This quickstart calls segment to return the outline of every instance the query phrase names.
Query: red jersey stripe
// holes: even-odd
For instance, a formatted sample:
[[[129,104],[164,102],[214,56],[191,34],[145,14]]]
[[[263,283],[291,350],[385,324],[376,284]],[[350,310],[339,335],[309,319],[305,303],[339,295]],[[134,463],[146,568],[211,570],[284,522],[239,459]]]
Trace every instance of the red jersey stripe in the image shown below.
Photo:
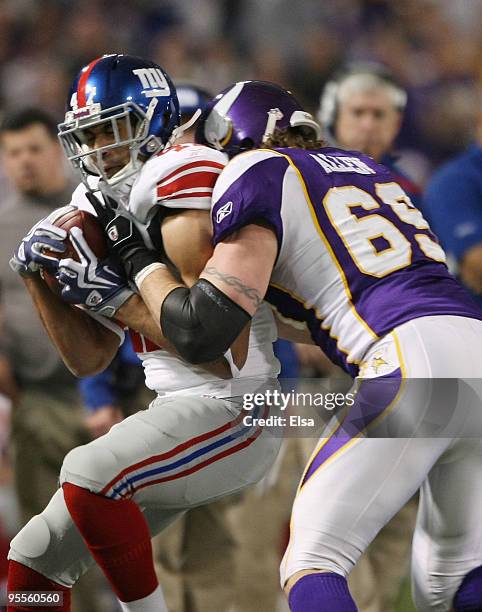
[[[189,169],[202,167],[217,168],[221,170],[225,167],[223,164],[216,162],[205,160],[203,161],[193,162],[182,166],[177,168],[159,182],[159,185],[163,185],[172,178],[176,175]]]
[[[131,339],[133,347],[133,348],[136,353],[143,352],[143,348],[142,339],[141,335],[137,332],[133,330],[129,329],[129,335]]]
[[[147,338],[137,332],[133,330],[129,330],[129,334],[131,339],[133,348],[136,353],[150,352],[159,350],[162,348]]]
[[[156,351],[161,349],[161,347],[156,344],[149,339],[145,337],[144,336],[145,348],[145,352],[149,352]]]
[[[200,198],[204,197],[207,198],[211,198],[212,196],[212,189],[211,191],[183,193],[179,193],[175,195],[169,196],[168,201],[172,200],[185,199],[189,200],[195,198]]]
[[[201,188],[213,188],[219,175],[217,172],[204,171],[197,171],[178,178],[167,185],[159,185],[157,189],[158,197],[164,197],[175,194],[175,193],[186,189]]]

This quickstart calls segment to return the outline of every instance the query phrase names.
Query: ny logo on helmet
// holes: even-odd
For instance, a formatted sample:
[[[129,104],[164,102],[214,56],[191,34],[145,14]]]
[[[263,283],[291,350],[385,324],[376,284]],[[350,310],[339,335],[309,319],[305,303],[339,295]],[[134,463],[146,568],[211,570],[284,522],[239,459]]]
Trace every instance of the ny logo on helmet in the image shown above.
[[[170,95],[170,87],[162,71],[157,68],[143,68],[133,70],[133,72],[140,80],[143,88],[150,91],[144,91],[144,95],[147,97],[164,96]]]

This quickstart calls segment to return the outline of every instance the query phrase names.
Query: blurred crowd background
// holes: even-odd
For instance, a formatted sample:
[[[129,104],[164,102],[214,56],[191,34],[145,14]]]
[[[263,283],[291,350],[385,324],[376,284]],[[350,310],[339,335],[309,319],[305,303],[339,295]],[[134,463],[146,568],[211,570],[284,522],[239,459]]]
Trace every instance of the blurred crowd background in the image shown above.
[[[290,87],[311,110],[316,110],[321,90],[328,79],[348,62],[369,60],[383,63],[408,90],[409,102],[399,144],[417,156],[417,180],[425,180],[433,166],[464,147],[470,137],[475,105],[476,85],[482,78],[482,4],[477,0],[332,0],[328,3],[317,0],[181,0],[135,0],[114,3],[106,0],[4,0],[0,4],[0,103],[4,110],[21,105],[38,105],[51,111],[58,119],[62,117],[68,85],[76,71],[92,58],[107,52],[125,52],[146,56],[162,65],[175,80],[184,80],[217,91],[233,81],[252,78],[268,80]]]
[[[127,53],[148,57],[163,66],[176,82],[192,83],[215,93],[237,80],[262,79],[290,88],[312,113],[317,114],[324,85],[350,64],[370,62],[384,66],[408,93],[408,101],[396,146],[401,169],[423,190],[436,170],[447,160],[465,150],[473,139],[482,97],[482,0],[329,0],[130,0],[126,3],[103,0],[0,0],[0,117],[23,108],[37,107],[46,111],[57,121],[62,121],[69,84],[81,66],[103,53]],[[23,522],[23,513],[15,509],[8,445],[8,408],[0,403],[0,584],[5,574],[5,557],[9,539]],[[326,376],[334,373],[316,351],[301,349],[297,355],[285,354],[284,363],[294,358],[303,376]],[[0,207],[14,188],[4,168],[0,165]],[[86,419],[87,428],[93,436],[101,434],[103,424]],[[411,609],[407,599],[403,599],[398,610],[406,612]],[[217,526],[202,527],[208,533]],[[76,610],[96,611],[88,606]],[[183,611],[199,610],[188,606]],[[254,512],[260,513],[254,500]],[[125,369],[119,378],[125,380]]]

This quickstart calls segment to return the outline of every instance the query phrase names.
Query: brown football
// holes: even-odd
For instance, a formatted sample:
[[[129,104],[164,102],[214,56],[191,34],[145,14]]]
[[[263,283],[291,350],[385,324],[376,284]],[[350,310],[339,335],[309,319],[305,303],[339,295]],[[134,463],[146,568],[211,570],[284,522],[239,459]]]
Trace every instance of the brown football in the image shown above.
[[[80,210],[69,206],[60,208],[58,217],[54,217],[51,221],[54,225],[67,231],[74,227],[78,227],[82,229],[85,240],[96,256],[100,259],[106,257],[108,252],[106,239],[104,233],[103,228],[94,215],[86,211]],[[59,259],[68,258],[72,258],[78,261],[79,259],[69,237],[65,239],[67,249],[62,253],[49,252],[49,255],[57,257]],[[42,270],[42,277],[51,290],[58,295],[60,295],[62,287],[54,276],[46,270]]]

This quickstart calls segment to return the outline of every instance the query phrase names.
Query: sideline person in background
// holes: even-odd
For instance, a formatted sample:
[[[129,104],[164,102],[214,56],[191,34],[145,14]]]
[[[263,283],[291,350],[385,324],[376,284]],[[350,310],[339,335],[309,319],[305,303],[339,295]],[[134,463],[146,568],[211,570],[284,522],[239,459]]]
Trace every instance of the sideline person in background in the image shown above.
[[[461,280],[471,291],[478,303],[482,308],[482,104],[479,113],[474,143],[463,153],[445,164],[434,174],[427,188],[424,200],[424,211],[442,245],[447,252]]]
[[[409,196],[415,206],[420,206],[421,190],[400,168],[394,144],[401,128],[408,95],[384,68],[378,65],[364,67],[355,65],[327,84],[321,95],[317,118],[322,126],[327,140],[335,145],[348,150],[361,151],[389,168],[394,178]]]

